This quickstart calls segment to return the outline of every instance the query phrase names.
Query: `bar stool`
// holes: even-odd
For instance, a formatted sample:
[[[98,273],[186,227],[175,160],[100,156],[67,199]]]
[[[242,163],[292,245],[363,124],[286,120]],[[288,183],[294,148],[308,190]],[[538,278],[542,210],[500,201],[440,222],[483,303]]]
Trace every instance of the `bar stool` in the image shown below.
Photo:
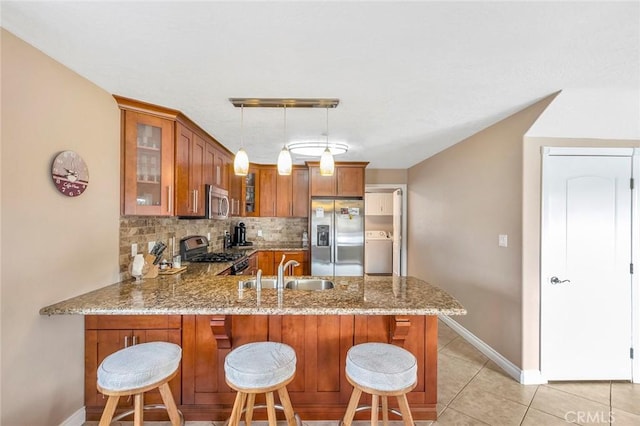
[[[112,422],[134,413],[134,426],[143,426],[143,410],[163,408],[167,410],[172,426],[184,425],[183,414],[178,410],[172,395],[168,382],[177,374],[181,358],[181,347],[175,344],[164,342],[151,342],[131,346],[120,350],[106,357],[98,367],[97,376],[97,389],[102,393],[109,396],[104,410],[100,420],[99,426],[107,426]],[[129,396],[134,395],[134,409],[113,417],[120,396]],[[158,404],[143,406],[143,393],[158,387],[164,404]]]
[[[283,411],[289,426],[302,425],[299,416],[293,411],[286,385],[294,379],[296,366],[296,355],[294,349],[285,344],[274,342],[255,342],[240,346],[229,353],[225,359],[225,380],[228,385],[237,392],[230,419],[226,422],[232,426],[238,426],[243,412],[245,416],[245,425],[249,426],[252,420],[254,408],[267,408],[269,426],[276,426],[276,409]],[[265,393],[266,405],[254,406],[255,396],[261,393]],[[273,391],[277,391],[282,405],[275,405]]]
[[[383,420],[384,425],[388,425],[388,411],[401,415],[405,426],[413,426],[413,420],[406,396],[417,384],[417,361],[413,354],[402,348],[384,343],[364,343],[352,347],[347,353],[346,366],[346,378],[354,387],[343,421],[345,425],[350,426],[357,411],[371,408],[371,425],[378,423],[379,397],[381,397]],[[372,394],[372,405],[357,407],[362,392]],[[399,406],[400,412],[389,410],[387,397],[396,396]]]

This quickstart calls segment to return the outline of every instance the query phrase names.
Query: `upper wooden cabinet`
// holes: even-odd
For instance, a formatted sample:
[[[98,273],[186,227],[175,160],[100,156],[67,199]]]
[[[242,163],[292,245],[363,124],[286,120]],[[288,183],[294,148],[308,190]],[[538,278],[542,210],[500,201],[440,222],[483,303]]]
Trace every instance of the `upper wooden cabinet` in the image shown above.
[[[204,215],[204,210],[205,192],[204,188],[205,178],[205,171],[206,143],[204,139],[181,123],[178,123],[177,139],[176,144],[175,178],[176,182],[176,208],[175,213],[177,216],[190,217],[200,217]]]
[[[173,214],[174,177],[173,173],[174,153],[174,122],[168,119],[128,110],[122,110],[122,161],[121,179],[122,215],[148,215],[169,216]]]
[[[294,166],[292,174],[287,176],[279,175],[276,166],[268,165],[260,165],[260,183],[258,192],[260,201],[260,217],[307,217],[309,204],[308,175],[308,169],[303,166]]]
[[[319,163],[315,162],[306,162],[309,168],[310,192],[310,197],[321,196],[352,197],[364,197],[365,179],[365,168],[368,162],[348,162],[335,164],[335,173],[331,176],[320,176]]]
[[[259,184],[258,188],[259,204],[260,208],[259,215],[263,217],[276,217],[277,191],[277,180],[278,174],[275,166],[261,166],[259,173]]]
[[[204,184],[211,184],[225,189],[229,189],[229,166],[231,162],[231,153],[197,125],[179,111],[113,95],[122,111],[122,168],[121,173],[122,211],[123,215],[163,215],[168,216],[203,217],[205,204]]]

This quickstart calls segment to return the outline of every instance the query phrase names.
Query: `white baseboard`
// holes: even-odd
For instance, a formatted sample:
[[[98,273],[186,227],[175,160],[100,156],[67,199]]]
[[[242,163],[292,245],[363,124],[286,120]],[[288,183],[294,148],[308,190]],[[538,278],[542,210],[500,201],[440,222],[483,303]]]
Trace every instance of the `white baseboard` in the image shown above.
[[[443,315],[438,318],[463,338],[500,367],[510,376],[515,380],[522,384],[542,384],[547,382],[542,377],[539,371],[535,370],[522,370],[469,331],[451,318]]]
[[[82,407],[75,412],[69,417],[62,422],[59,426],[82,426],[85,422],[86,418],[86,414],[85,407]]]

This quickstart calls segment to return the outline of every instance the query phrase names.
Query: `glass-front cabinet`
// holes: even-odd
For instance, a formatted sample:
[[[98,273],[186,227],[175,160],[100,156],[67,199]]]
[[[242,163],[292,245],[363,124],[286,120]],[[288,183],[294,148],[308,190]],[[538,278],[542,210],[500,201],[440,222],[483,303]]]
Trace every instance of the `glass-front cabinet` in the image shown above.
[[[123,162],[123,215],[149,215],[168,216],[173,215],[173,161],[173,148],[174,121],[160,117],[133,111],[125,110],[123,120],[124,143]]]

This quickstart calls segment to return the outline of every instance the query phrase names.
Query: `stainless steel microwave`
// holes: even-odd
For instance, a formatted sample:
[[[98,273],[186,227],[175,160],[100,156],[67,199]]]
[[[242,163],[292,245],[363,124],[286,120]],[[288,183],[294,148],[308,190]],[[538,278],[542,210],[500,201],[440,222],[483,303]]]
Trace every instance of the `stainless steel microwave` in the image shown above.
[[[211,219],[227,219],[229,214],[229,204],[228,191],[211,185],[205,185],[205,192],[206,196],[205,201],[206,202],[205,209],[205,217]]]

